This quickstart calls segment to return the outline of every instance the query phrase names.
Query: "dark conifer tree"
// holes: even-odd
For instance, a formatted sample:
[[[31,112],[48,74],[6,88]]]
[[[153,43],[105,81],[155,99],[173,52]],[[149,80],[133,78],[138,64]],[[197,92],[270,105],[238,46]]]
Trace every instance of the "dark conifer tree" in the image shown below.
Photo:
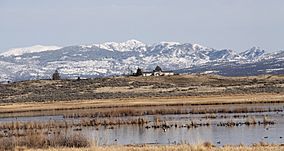
[[[60,80],[61,78],[59,73],[58,70],[55,70],[55,71],[52,76],[52,80]]]
[[[143,74],[142,69],[138,68],[136,74],[136,76],[141,76]]]
[[[156,66],[155,70],[153,71],[158,72],[162,71],[161,67],[160,66]]]

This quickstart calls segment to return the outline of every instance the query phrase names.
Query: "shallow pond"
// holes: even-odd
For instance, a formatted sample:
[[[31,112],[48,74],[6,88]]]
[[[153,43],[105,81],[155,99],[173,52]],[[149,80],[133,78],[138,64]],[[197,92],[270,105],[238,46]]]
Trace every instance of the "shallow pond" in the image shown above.
[[[98,128],[85,128],[81,131],[83,133],[98,143],[98,145],[121,144],[125,145],[128,144],[176,144],[181,143],[198,144],[206,142],[210,142],[216,146],[220,146],[228,144],[236,145],[241,144],[250,145],[261,141],[269,143],[280,144],[284,144],[284,120],[283,115],[279,115],[271,117],[276,123],[273,125],[260,125],[246,126],[246,125],[230,127],[225,127],[217,126],[218,122],[226,121],[229,119],[209,119],[209,122],[211,122],[211,126],[201,126],[196,128],[176,127],[172,127],[165,130],[161,128],[153,129],[155,128],[144,128],[147,126],[127,125],[116,126],[110,127],[106,127],[102,126]],[[177,123],[177,125],[182,125],[189,122],[185,121],[171,121],[170,123]],[[244,119],[231,119],[237,121],[244,121]],[[149,123],[148,125],[153,125],[153,123]],[[260,121],[262,119],[255,118]]]

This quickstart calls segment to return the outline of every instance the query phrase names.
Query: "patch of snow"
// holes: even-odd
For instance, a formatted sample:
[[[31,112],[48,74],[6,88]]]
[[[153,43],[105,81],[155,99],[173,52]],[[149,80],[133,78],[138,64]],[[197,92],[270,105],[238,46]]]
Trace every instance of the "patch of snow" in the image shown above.
[[[266,69],[266,72],[269,73],[275,71],[277,71],[284,70],[284,68],[277,68],[273,69]]]
[[[162,41],[164,42],[160,42],[159,44],[172,46],[175,45],[180,45],[180,43],[178,42],[170,42]]]
[[[108,70],[106,69],[95,69],[94,71],[101,73],[105,73],[104,74],[108,72]]]
[[[41,57],[39,56],[32,56],[33,59],[37,59]]]
[[[91,48],[95,45],[81,45],[79,46],[83,48],[83,49],[87,48]]]
[[[220,71],[211,70],[213,71],[207,71],[203,72],[203,74],[207,74],[218,73]]]

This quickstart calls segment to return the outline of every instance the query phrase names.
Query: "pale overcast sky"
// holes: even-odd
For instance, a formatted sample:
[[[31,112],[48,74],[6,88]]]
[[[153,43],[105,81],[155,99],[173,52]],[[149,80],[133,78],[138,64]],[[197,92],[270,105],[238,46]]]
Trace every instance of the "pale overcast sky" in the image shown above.
[[[136,39],[149,44],[156,43],[162,41],[173,41],[195,43],[219,49],[224,48],[229,48],[238,51],[242,51],[254,46],[259,46],[264,49],[271,50],[284,50],[284,0],[0,0],[0,51],[6,50],[10,48],[30,46],[38,44],[66,46],[70,45],[99,43],[109,41],[121,42],[130,39]]]

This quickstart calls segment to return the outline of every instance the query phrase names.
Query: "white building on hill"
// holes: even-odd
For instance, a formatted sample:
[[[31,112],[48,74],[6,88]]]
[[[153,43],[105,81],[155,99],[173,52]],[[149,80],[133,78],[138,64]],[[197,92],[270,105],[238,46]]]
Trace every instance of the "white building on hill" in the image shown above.
[[[176,74],[172,71],[162,71],[162,69],[158,66],[151,72],[144,72],[143,71],[142,76],[166,76],[173,75]]]

